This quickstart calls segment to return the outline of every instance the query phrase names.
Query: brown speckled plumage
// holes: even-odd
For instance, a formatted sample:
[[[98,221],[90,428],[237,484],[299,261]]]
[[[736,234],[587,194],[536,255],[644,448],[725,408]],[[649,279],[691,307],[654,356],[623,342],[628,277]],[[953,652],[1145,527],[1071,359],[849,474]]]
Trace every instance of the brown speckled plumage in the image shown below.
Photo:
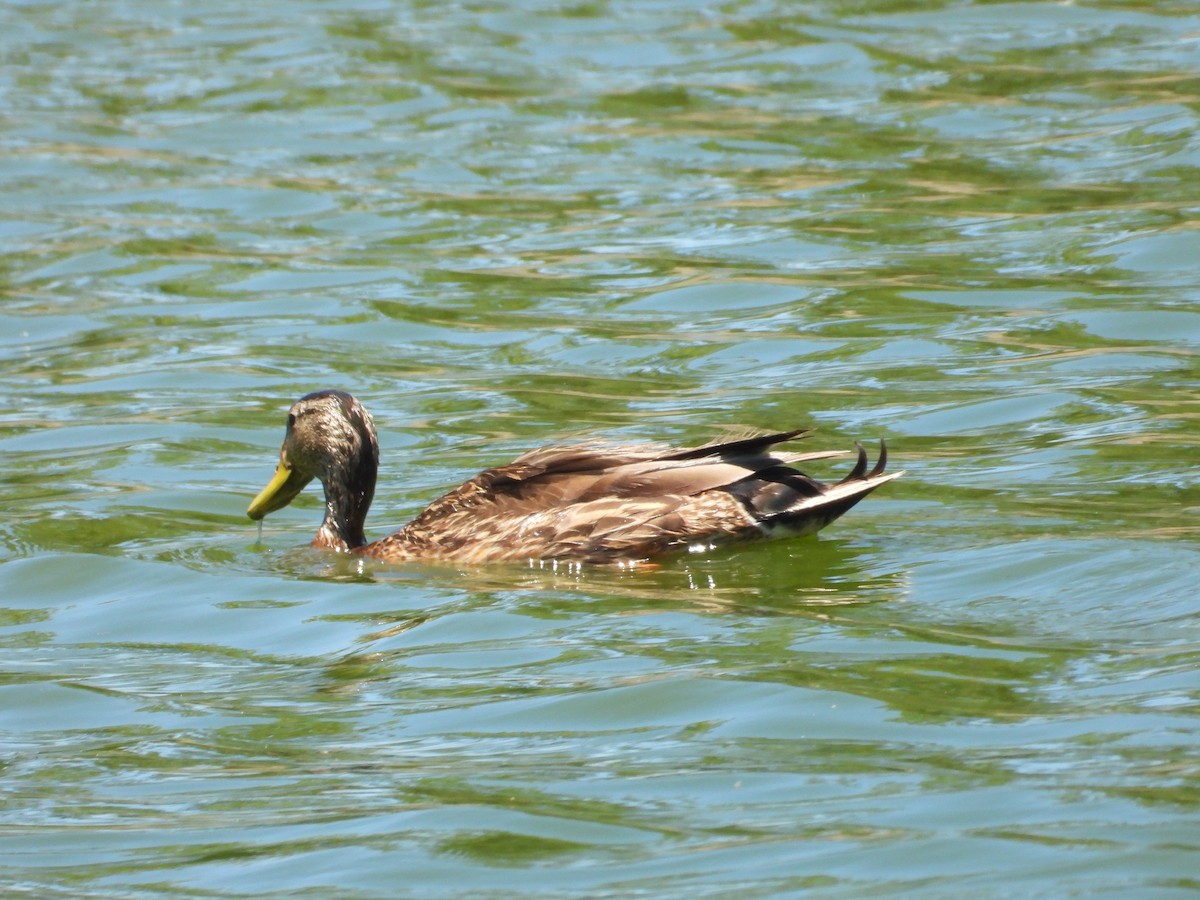
[[[794,467],[799,462],[841,455],[838,451],[801,454],[771,452],[774,445],[803,436],[803,430],[764,435],[687,450],[675,450],[657,445],[613,447],[590,445],[532,450],[506,465],[484,471],[438,499],[399,531],[369,544],[362,528],[373,495],[378,464],[378,446],[372,418],[355,398],[340,391],[320,391],[304,396],[291,408],[277,475],[249,507],[250,518],[258,519],[288,504],[315,476],[324,484],[327,514],[312,544],[393,562],[440,558],[467,563],[540,559],[610,562],[641,560],[683,548],[700,548],[786,533],[811,534],[833,521],[873,490],[902,473],[884,474],[886,448],[882,445],[878,464],[868,473],[866,452],[859,446],[857,464],[845,479],[829,486],[810,478]]]

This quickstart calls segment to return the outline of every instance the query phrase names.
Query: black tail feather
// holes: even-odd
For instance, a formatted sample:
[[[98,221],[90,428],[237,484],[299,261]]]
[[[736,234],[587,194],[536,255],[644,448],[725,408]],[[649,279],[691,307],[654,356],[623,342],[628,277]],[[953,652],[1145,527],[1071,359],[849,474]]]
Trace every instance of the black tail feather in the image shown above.
[[[886,468],[887,460],[887,450],[886,441],[880,438],[880,452],[876,464],[867,477],[872,478],[882,475]]]
[[[735,491],[764,528],[770,531],[781,530],[796,533],[809,533],[819,530],[845,513],[882,483],[895,476],[883,477],[887,462],[886,444],[881,440],[879,458],[868,472],[869,461],[866,449],[856,441],[858,456],[852,469],[842,480],[828,486],[788,467],[776,466],[756,473],[740,485],[741,490]]]
[[[844,483],[861,479],[866,475],[868,463],[868,458],[864,447],[860,442],[855,441],[858,453],[857,459],[854,467],[850,473],[838,483]]]

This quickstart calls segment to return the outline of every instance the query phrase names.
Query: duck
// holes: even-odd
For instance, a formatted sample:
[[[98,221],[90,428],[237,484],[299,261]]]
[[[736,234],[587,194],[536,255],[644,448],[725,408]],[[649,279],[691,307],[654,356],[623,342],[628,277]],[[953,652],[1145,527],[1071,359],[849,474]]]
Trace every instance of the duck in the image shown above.
[[[325,515],[311,546],[392,563],[442,560],[463,564],[536,561],[633,564],[674,552],[709,550],[724,545],[789,535],[813,534],[833,522],[871,493],[904,472],[885,473],[888,447],[881,439],[876,463],[869,471],[867,452],[857,441],[857,460],[848,475],[832,485],[820,482],[796,468],[797,464],[844,455],[848,451],[782,452],[772,448],[808,436],[809,428],[760,434],[680,450],[659,444],[611,445],[596,443],[544,447],[526,452],[509,463],[483,471],[437,499],[395,533],[369,542],[363,528],[376,488],[380,449],[373,419],[364,406],[348,392],[326,389],[304,395],[290,407],[276,473],[248,506],[247,515],[256,521],[290,504],[315,477],[324,487]]]

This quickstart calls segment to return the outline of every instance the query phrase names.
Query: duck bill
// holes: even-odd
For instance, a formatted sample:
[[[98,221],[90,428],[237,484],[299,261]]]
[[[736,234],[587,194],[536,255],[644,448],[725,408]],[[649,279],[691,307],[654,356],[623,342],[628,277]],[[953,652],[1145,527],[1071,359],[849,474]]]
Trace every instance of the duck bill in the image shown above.
[[[267,515],[288,505],[304,488],[312,480],[312,476],[304,476],[281,461],[270,483],[254,498],[247,511],[248,516],[254,520],[260,520]]]

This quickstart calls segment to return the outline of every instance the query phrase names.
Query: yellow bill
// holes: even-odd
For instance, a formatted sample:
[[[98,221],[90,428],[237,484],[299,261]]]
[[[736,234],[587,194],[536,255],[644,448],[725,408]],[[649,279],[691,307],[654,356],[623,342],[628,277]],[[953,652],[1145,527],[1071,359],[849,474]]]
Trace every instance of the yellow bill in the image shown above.
[[[272,479],[254,499],[247,510],[248,516],[254,520],[260,520],[268,514],[287,506],[304,488],[312,480],[313,476],[300,473],[281,461]]]

